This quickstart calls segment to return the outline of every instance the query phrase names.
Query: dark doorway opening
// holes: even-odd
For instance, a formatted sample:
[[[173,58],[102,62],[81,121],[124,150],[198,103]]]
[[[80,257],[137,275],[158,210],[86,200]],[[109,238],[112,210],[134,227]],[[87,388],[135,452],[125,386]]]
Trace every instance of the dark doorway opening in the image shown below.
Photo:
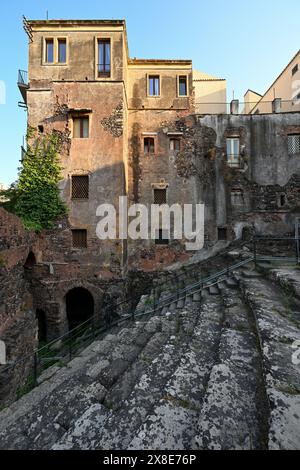
[[[227,241],[227,228],[225,227],[218,227],[218,241]]]
[[[47,325],[45,312],[43,310],[37,309],[36,312],[36,318],[38,322],[38,339],[39,343],[46,343],[47,341]]]
[[[36,263],[36,258],[33,252],[32,251],[29,253],[24,265],[24,268],[28,269],[33,267]]]
[[[94,301],[93,297],[88,290],[81,287],[79,287],[71,290],[67,293],[66,298],[66,310],[69,328],[70,331],[86,321],[93,316],[94,312]]]

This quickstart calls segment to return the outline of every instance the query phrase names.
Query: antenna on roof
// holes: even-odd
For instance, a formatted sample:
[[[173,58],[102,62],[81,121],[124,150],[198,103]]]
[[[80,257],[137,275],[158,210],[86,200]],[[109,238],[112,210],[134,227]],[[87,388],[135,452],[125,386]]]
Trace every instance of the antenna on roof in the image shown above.
[[[49,18],[48,9],[46,12],[46,19],[48,22]]]
[[[24,30],[28,36],[31,43],[32,41],[33,43],[33,38],[32,29],[26,17],[23,14],[23,26]]]

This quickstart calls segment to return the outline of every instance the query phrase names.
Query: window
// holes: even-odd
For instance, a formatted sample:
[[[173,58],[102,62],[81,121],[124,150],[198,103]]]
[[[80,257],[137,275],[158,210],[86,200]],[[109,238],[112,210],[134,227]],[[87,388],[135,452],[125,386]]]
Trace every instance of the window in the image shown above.
[[[296,74],[298,70],[298,64],[297,64],[293,67],[292,72],[292,76]]]
[[[66,64],[67,60],[67,38],[46,38],[44,44],[44,64]]]
[[[159,229],[156,234],[155,243],[157,245],[168,245],[169,243],[169,235],[167,230]]]
[[[219,227],[218,230],[218,240],[221,241],[226,241],[227,239],[227,228],[225,227]]]
[[[163,205],[161,204],[166,204],[167,201],[166,196],[166,189],[154,189],[154,204]]]
[[[53,63],[54,61],[54,40],[52,39],[46,39],[46,55],[45,59],[47,63]]]
[[[111,48],[110,39],[101,39],[103,40],[98,40],[98,77],[110,77],[111,69]]]
[[[242,190],[238,189],[232,189],[231,192],[231,204],[234,206],[243,206],[244,204],[244,198]]]
[[[286,195],[284,194],[280,194],[278,200],[279,207],[281,207],[285,206],[286,202]]]
[[[90,117],[87,116],[83,117],[73,118],[73,137],[76,138],[88,138],[89,136],[89,118]]]
[[[294,135],[288,135],[288,154],[291,155],[297,154],[300,153],[300,134],[296,134]]]
[[[178,82],[179,80],[178,87],[178,95],[180,96],[184,96],[186,97],[188,93],[187,92],[187,76],[179,76]]]
[[[83,229],[74,229],[76,230],[72,230],[72,244],[73,248],[87,248],[87,230]]]
[[[61,63],[66,63],[66,56],[67,50],[66,39],[58,39],[58,62]]]
[[[150,75],[149,78],[149,95],[152,96],[159,96],[160,94],[160,77],[158,76]]]
[[[88,175],[79,175],[77,176],[72,176],[72,199],[88,199],[89,195],[89,179]]]
[[[154,154],[154,138],[152,137],[145,137],[144,140],[144,154],[147,155]]]
[[[180,150],[180,139],[178,138],[170,138],[169,145],[170,149],[170,153],[173,154],[178,154]]]
[[[234,167],[238,167],[240,163],[240,143],[239,138],[228,138],[226,143],[227,145],[227,161],[229,166]]]

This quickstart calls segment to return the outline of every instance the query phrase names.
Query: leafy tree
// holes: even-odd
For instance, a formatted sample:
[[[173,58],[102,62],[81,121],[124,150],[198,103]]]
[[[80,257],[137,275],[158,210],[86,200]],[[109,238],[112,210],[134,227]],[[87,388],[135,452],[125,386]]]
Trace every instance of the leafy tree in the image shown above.
[[[34,130],[30,128],[27,137],[27,150],[20,169],[18,179],[7,191],[1,193],[8,200],[1,204],[8,210],[13,212],[21,218],[26,228],[38,231],[44,228],[49,229],[53,228],[55,220],[66,213],[67,209],[60,197],[58,185],[61,178],[61,168],[58,155],[60,144],[59,134],[54,131],[50,134],[40,135],[34,139],[32,137]]]

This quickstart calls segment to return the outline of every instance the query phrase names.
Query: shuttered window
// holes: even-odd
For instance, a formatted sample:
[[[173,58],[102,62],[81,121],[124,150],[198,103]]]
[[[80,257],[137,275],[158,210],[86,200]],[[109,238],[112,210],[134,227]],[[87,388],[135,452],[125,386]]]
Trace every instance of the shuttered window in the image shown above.
[[[166,204],[167,200],[166,199],[166,189],[154,189],[154,204],[163,205],[161,204]]]
[[[87,248],[87,230],[79,229],[75,229],[73,230],[72,231],[72,244],[73,248]]]
[[[77,176],[72,176],[72,199],[88,199],[89,195],[89,177],[86,175],[75,175]]]
[[[300,153],[300,134],[296,134],[294,135],[288,135],[288,151],[289,155],[292,155]]]

